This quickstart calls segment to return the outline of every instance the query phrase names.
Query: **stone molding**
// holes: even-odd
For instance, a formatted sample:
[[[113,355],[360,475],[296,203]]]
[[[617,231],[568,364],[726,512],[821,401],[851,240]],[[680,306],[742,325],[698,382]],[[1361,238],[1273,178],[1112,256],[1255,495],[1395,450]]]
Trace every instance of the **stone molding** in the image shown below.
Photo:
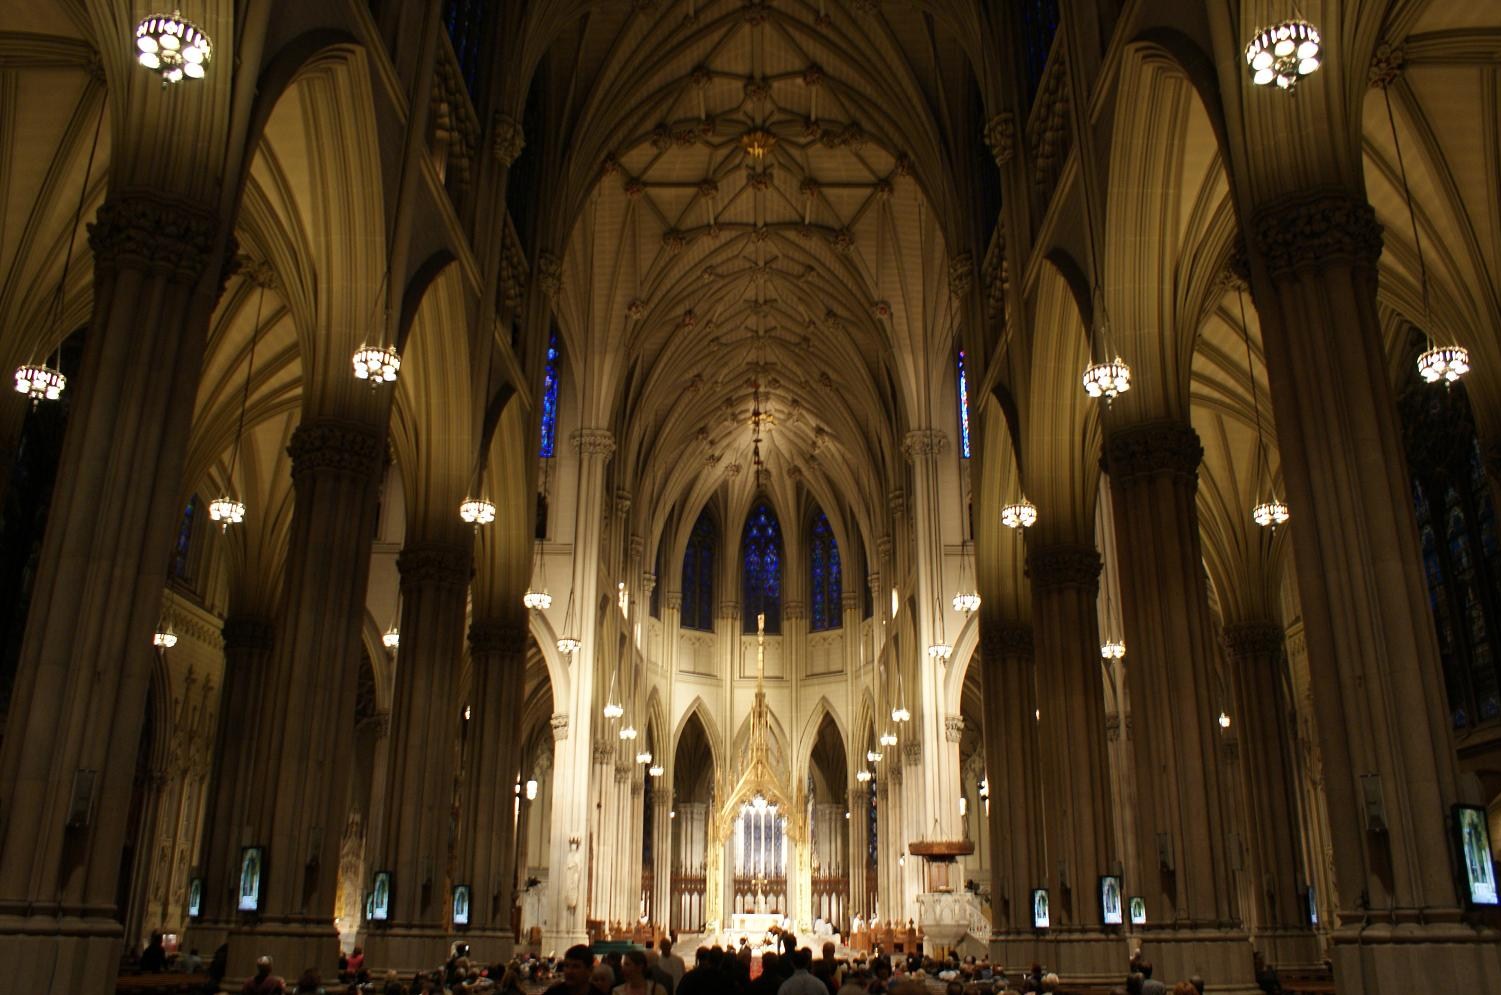
[[[95,220],[87,226],[89,244],[98,270],[112,272],[122,268],[146,269],[181,283],[195,283],[210,263],[219,224],[210,212],[158,194],[144,191],[130,191],[111,197],[100,207]]]
[[[1258,656],[1270,656],[1280,660],[1285,648],[1285,634],[1279,623],[1263,620],[1254,620],[1225,625],[1223,635],[1227,651],[1232,657],[1239,658]]]
[[[519,156],[525,147],[524,131],[521,124],[508,114],[496,113],[493,119],[493,153],[498,161],[505,167],[511,166]]]
[[[1026,563],[1034,594],[1070,588],[1081,588],[1092,592],[1097,590],[1103,562],[1099,553],[1093,546],[1080,544],[1056,544],[1037,548],[1028,553]]]
[[[397,566],[402,588],[413,586],[453,589],[467,588],[471,575],[470,555],[467,549],[439,543],[419,543],[406,546],[398,553]]]
[[[550,719],[550,724],[555,742],[566,740],[568,736],[569,726],[569,716],[565,713],[554,713]]]
[[[1144,423],[1112,432],[1105,445],[1105,466],[1113,480],[1122,483],[1163,474],[1176,475],[1196,482],[1198,468],[1203,459],[1203,448],[1198,435],[1192,427],[1172,420]]]
[[[807,610],[805,605],[802,601],[792,600],[784,602],[782,610],[782,617],[784,621],[799,621],[807,619]]]
[[[530,636],[526,625],[502,621],[473,622],[469,634],[471,658],[485,656],[520,657],[525,653]]]
[[[1282,200],[1265,206],[1257,212],[1254,228],[1258,250],[1273,278],[1281,280],[1303,271],[1319,272],[1335,266],[1350,266],[1374,273],[1383,245],[1382,228],[1371,205],[1365,199],[1340,191],[1323,191]]]
[[[240,650],[269,652],[273,647],[275,628],[273,623],[268,619],[252,616],[230,616],[224,620],[221,630],[225,652]]]
[[[902,449],[908,460],[914,462],[920,457],[932,459],[939,457],[947,451],[948,437],[942,430],[928,428],[909,431],[904,437]]]
[[[847,591],[841,592],[841,610],[846,613],[860,610],[860,605],[859,595],[853,592]]]
[[[982,618],[980,630],[981,650],[982,657],[987,665],[994,665],[1004,658],[1015,657],[1030,659],[1034,654],[1034,644],[1033,629],[1030,623],[1009,620],[1001,621],[988,621]]]
[[[383,438],[372,428],[359,423],[332,419],[319,419],[301,423],[293,432],[287,451],[292,460],[292,474],[294,482],[304,474],[323,472],[343,473],[373,481],[378,480],[384,469],[386,448]]]
[[[716,617],[720,619],[735,619],[740,617],[740,605],[738,601],[721,601],[717,608]]]
[[[584,428],[573,431],[571,441],[576,454],[583,456],[600,456],[607,459],[614,454],[616,446],[613,435],[608,429],[598,428]]]

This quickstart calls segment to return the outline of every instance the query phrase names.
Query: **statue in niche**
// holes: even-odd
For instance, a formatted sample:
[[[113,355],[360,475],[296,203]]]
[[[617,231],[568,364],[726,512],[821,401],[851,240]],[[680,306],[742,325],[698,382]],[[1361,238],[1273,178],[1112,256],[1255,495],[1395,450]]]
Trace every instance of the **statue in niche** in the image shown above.
[[[578,839],[570,839],[570,849],[565,866],[564,879],[564,896],[566,908],[572,912],[577,910],[580,898],[581,870]]]

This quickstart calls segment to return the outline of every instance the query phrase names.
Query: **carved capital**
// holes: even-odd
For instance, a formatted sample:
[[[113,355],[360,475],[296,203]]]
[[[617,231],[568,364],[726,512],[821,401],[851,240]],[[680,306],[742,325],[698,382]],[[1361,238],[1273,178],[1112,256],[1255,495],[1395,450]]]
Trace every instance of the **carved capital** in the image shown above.
[[[98,270],[111,272],[124,268],[145,269],[181,283],[195,283],[208,266],[218,225],[214,216],[205,210],[149,192],[138,191],[111,196],[99,209],[96,220],[88,225],[88,239]]]
[[[807,619],[807,612],[805,604],[800,601],[790,600],[783,603],[782,616],[784,620],[791,621],[798,621]]]
[[[629,491],[621,489],[616,491],[614,507],[616,514],[623,517],[628,513],[632,505],[632,496]]]
[[[430,587],[444,589],[466,589],[470,578],[470,555],[467,549],[439,543],[416,543],[404,547],[397,556],[397,565],[402,588]]]
[[[904,762],[907,766],[915,766],[921,764],[922,754],[922,746],[920,741],[914,737],[902,746],[901,751]]]
[[[946,434],[940,430],[928,428],[914,430],[907,433],[903,442],[903,452],[907,459],[914,462],[919,458],[935,458],[944,454],[947,450],[948,440]]]
[[[274,637],[274,626],[272,622],[263,618],[251,616],[231,616],[226,618],[222,626],[222,636],[226,652],[237,650],[258,651],[268,652],[272,649]]]
[[[844,613],[848,613],[858,611],[860,607],[860,602],[859,595],[851,591],[844,591],[841,595],[841,609]]]
[[[1196,482],[1198,468],[1203,458],[1203,448],[1196,432],[1190,426],[1170,421],[1145,423],[1113,432],[1105,444],[1105,464],[1114,481],[1123,482],[1164,474],[1176,475]]]
[[[948,273],[950,295],[961,298],[966,297],[973,286],[974,272],[974,264],[972,254],[966,251],[955,254],[950,258]]]
[[[682,591],[668,591],[665,596],[668,609],[674,611],[681,611],[682,603]]]
[[[607,766],[612,763],[614,755],[614,746],[609,740],[599,739],[592,744],[592,757],[594,764]]]
[[[960,743],[965,726],[964,718],[960,715],[946,715],[945,720],[945,736],[947,741],[953,743]]]
[[[1074,544],[1056,544],[1037,548],[1029,552],[1027,558],[1027,569],[1034,591],[1039,593],[1068,588],[1083,588],[1091,592],[1097,590],[1102,564],[1101,556],[1093,546]]]
[[[1280,660],[1284,649],[1285,635],[1281,626],[1274,622],[1263,620],[1255,620],[1225,625],[1223,632],[1226,649],[1232,658],[1246,659],[1259,657]]]
[[[292,460],[292,475],[295,482],[305,474],[327,472],[351,475],[371,481],[378,480],[385,466],[386,448],[383,438],[372,428],[358,423],[329,419],[301,423],[293,432],[287,451]]]
[[[1258,249],[1273,279],[1281,280],[1301,271],[1321,271],[1334,266],[1352,266],[1374,273],[1383,245],[1382,228],[1371,205],[1366,200],[1341,192],[1332,192],[1300,196],[1266,206],[1257,213],[1254,228]]]
[[[554,713],[550,719],[550,725],[555,742],[567,739],[569,728],[569,716],[565,713]]]
[[[1111,712],[1106,714],[1106,723],[1107,741],[1112,742],[1116,742],[1119,740],[1121,731],[1121,718],[1119,712]]]
[[[492,657],[519,658],[524,655],[530,636],[527,627],[522,624],[503,621],[473,622],[469,634],[471,658]]]
[[[1405,67],[1405,51],[1400,43],[1387,42],[1379,45],[1374,52],[1368,74],[1369,85],[1381,88],[1388,87],[1400,77]]]
[[[614,771],[614,779],[617,784],[623,784],[630,780],[632,769],[631,765],[627,764],[616,764]]]
[[[984,139],[991,151],[998,169],[1003,167],[1013,159],[1015,148],[1015,123],[1013,114],[1008,111],[995,115],[986,126],[984,132]]]
[[[536,284],[549,299],[555,298],[561,290],[561,260],[552,253],[544,251],[539,253],[536,265]]]
[[[716,617],[720,619],[731,620],[740,618],[740,605],[738,601],[721,601],[717,607]]]
[[[524,132],[521,124],[508,114],[498,112],[493,118],[493,152],[497,160],[504,166],[510,167],[520,155],[525,146]]]
[[[982,617],[980,633],[982,656],[986,663],[993,665],[1006,658],[1032,659],[1034,653],[1033,630],[1030,624],[1012,620],[990,621]]]
[[[576,453],[581,456],[599,456],[607,459],[611,457],[616,449],[613,435],[608,429],[598,428],[583,428],[573,431],[571,441]]]

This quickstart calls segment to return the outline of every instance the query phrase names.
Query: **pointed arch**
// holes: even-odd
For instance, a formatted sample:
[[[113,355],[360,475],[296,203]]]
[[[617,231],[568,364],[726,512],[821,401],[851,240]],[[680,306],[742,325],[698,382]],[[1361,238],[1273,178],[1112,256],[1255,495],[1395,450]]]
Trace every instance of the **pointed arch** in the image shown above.
[[[757,616],[764,613],[766,633],[780,635],[784,549],[780,521],[769,498],[763,494],[754,501],[747,515],[741,537],[740,552],[743,632],[753,634],[757,631]]]

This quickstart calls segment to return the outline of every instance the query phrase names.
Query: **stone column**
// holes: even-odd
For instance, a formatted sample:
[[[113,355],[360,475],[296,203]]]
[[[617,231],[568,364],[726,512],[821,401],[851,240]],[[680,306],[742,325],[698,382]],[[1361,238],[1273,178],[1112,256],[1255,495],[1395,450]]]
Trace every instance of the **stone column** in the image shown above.
[[[250,760],[251,780],[239,788],[248,796],[249,839],[266,850],[261,879],[262,911],[258,917],[244,918],[230,933],[229,977],[252,975],[257,956],[268,953],[278,965],[315,966],[326,970],[337,961],[337,936],[333,924],[342,829],[346,821],[350,731],[353,723],[370,549],[386,449],[383,431],[371,424],[325,418],[302,422],[290,442],[294,501],[282,601],[257,722],[264,724]]]
[[[1244,820],[1242,834],[1248,855],[1246,873],[1252,937],[1256,949],[1274,966],[1316,965],[1323,959],[1318,940],[1306,922],[1299,885],[1302,865],[1299,812],[1291,731],[1286,722],[1292,704],[1286,700],[1284,634],[1280,625],[1271,621],[1246,621],[1225,626],[1224,632],[1233,696],[1233,723],[1240,739],[1239,763]]]
[[[514,787],[520,767],[523,729],[517,718],[522,707],[526,648],[530,637],[523,619],[476,621],[469,632],[472,683],[466,783],[462,787],[460,843],[456,884],[468,884],[471,890],[470,923],[465,937],[471,945],[471,956],[485,963],[506,962],[513,953],[512,910],[515,899],[516,824]]]
[[[470,572],[469,538],[458,542],[409,541],[396,559],[400,580],[402,645],[397,657],[385,795],[386,814],[372,872],[391,872],[390,921],[372,924],[365,949],[372,964],[406,973],[442,962],[447,954],[451,899],[449,856],[453,838],[453,789],[461,708],[458,690]]]
[[[858,782],[848,788],[848,810],[849,815],[847,839],[848,853],[846,858],[847,876],[849,884],[849,902],[845,918],[851,922],[857,913],[862,919],[869,919],[869,909],[866,885],[866,869],[868,865],[868,828],[869,792],[866,784]]]
[[[1366,992],[1405,991],[1423,985],[1476,991],[1501,988],[1501,946],[1494,931],[1466,923],[1451,859],[1450,806],[1461,798],[1441,664],[1425,583],[1399,425],[1388,375],[1376,294],[1382,230],[1363,194],[1325,188],[1261,204],[1255,214],[1252,283],[1262,324],[1280,450],[1293,518],[1291,525],[1328,803],[1339,907],[1331,939],[1336,974],[1366,979]],[[1425,971],[1426,964],[1444,964],[1440,979]]]
[[[653,821],[653,921],[655,928],[666,934],[670,929],[671,884],[672,866],[672,832],[670,780],[665,776],[655,779],[651,817]],[[667,760],[658,759],[666,768],[668,764]]]
[[[189,926],[189,941],[203,952],[215,950],[224,940],[237,917],[236,902],[241,847],[250,843],[247,811],[252,801],[244,789],[251,779],[250,761],[257,753],[256,743],[263,730],[261,705],[274,631],[271,621],[253,616],[230,615],[223,624],[225,667],[221,707],[218,712],[217,739],[209,785],[200,875],[204,883],[201,921]]]
[[[1237,919],[1230,850],[1230,828],[1220,775],[1214,642],[1196,506],[1197,472],[1204,451],[1193,428],[1179,423],[1158,422],[1113,429],[1106,443],[1121,580],[1129,694],[1136,720],[1134,729],[1140,881],[1126,884],[1127,894],[1144,896],[1151,930],[1142,947],[1162,978],[1199,974],[1224,991],[1255,991],[1249,944]]]
[[[93,311],[80,377],[68,387],[72,405],[20,655],[0,762],[0,953],[12,967],[7,985],[26,991],[104,991],[112,988],[122,948],[116,902],[136,758],[153,658],[149,637],[160,609],[168,549],[182,510],[178,491],[201,368],[206,331],[220,283],[222,251],[215,248],[218,220],[188,203],[143,193],[111,194],[89,231],[95,266]]]
[[[989,796],[992,933],[989,952],[994,963],[1009,970],[1028,969],[1040,950],[1032,926],[1030,891],[1044,882],[1038,732],[1033,627],[1026,623],[997,617],[982,607],[980,617],[982,713]]]
[[[1112,819],[1111,791],[1096,602],[1102,559],[1093,546],[1054,543],[1030,551],[1026,559],[1033,597],[1038,707],[1042,718],[1036,723],[1039,742],[1043,831],[1048,850],[1042,870],[1050,895],[1050,938],[1054,943],[1056,971],[1068,979],[1105,982],[1120,975],[1120,941],[1103,930],[1098,885],[1100,876],[1118,873]]]

